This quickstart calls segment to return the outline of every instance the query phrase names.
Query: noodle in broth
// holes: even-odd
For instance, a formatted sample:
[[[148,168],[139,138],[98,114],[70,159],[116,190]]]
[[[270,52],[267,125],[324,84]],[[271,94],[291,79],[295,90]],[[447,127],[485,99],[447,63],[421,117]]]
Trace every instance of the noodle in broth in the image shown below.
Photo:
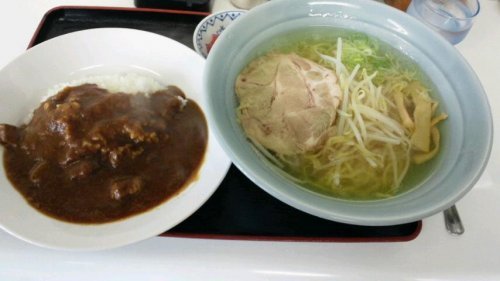
[[[437,124],[448,116],[438,112],[438,102],[432,98],[432,90],[423,82],[422,75],[415,65],[405,62],[379,42],[365,35],[356,33],[346,33],[339,36],[326,36],[308,33],[308,35],[296,36],[296,40],[283,40],[286,44],[277,43],[273,49],[254,60],[240,73],[235,88],[240,103],[237,111],[238,117],[248,137],[264,155],[302,185],[331,196],[347,199],[365,200],[391,197],[403,191],[403,182],[409,170],[434,158],[439,151],[440,133]],[[330,103],[312,108],[321,103],[315,102],[302,108],[295,106],[292,112],[277,103],[278,99],[286,96],[287,100],[284,104],[294,104],[289,93],[296,90],[288,84],[302,85],[309,98],[317,99],[326,86],[325,78],[335,75],[339,92]],[[309,127],[322,127],[308,132],[304,142],[297,135],[296,125],[290,123],[291,118],[311,124],[307,117],[316,114],[313,119],[324,120],[320,125],[313,124]],[[285,121],[269,121],[272,115],[288,117]],[[276,128],[277,123],[291,128]],[[285,82],[280,82],[287,74],[290,79]],[[334,109],[334,116],[327,114]],[[272,110],[281,110],[277,115]]]

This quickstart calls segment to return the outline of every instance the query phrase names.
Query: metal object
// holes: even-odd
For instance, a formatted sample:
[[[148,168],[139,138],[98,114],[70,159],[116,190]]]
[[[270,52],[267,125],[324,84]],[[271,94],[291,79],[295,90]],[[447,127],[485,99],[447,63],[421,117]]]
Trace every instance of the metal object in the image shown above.
[[[391,6],[401,10],[404,11],[406,11],[411,1],[412,0],[384,0],[385,3]]]
[[[445,225],[448,232],[453,235],[462,235],[465,231],[462,223],[457,209],[455,205],[454,205],[449,208],[443,211],[444,215]]]

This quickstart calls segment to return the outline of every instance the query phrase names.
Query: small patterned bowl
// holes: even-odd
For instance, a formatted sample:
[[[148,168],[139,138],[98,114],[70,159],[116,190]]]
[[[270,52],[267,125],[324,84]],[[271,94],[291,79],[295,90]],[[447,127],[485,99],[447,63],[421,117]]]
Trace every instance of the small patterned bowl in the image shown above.
[[[193,35],[193,42],[195,51],[201,55],[206,58],[212,47],[215,42],[219,36],[228,26],[242,15],[245,14],[245,11],[239,10],[233,10],[229,11],[224,11],[212,14],[203,19],[197,26]]]

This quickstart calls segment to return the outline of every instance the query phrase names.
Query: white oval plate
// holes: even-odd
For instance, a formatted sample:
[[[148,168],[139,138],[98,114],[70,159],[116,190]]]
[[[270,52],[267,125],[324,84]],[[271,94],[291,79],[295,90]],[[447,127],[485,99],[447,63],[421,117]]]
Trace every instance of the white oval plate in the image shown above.
[[[175,85],[181,88],[187,96],[197,102],[204,111],[206,106],[202,88],[202,77],[205,61],[196,52],[173,40],[156,34],[132,29],[103,28],[82,31],[60,36],[32,48],[17,58],[0,71],[0,123],[7,123],[19,125],[25,121],[30,112],[39,105],[49,89],[55,85],[95,75],[107,75],[121,73],[131,73],[149,76],[166,85]],[[214,192],[226,174],[231,162],[212,135],[209,124],[209,138],[205,158],[196,180],[176,196],[147,212],[112,223],[89,225],[66,223],[47,216],[32,208],[12,186],[6,178],[2,162],[0,170],[0,226],[9,233],[21,239],[37,245],[52,248],[78,250],[97,250],[117,247],[155,236],[175,226],[196,211]],[[4,149],[0,148],[1,155]]]

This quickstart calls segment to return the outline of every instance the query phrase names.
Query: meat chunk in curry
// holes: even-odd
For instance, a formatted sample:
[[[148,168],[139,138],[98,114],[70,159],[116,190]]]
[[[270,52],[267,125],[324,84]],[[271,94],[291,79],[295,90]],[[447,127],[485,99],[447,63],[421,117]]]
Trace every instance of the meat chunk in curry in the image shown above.
[[[207,126],[203,113],[194,101],[187,99],[179,88],[172,86],[149,95],[141,94],[112,93],[93,84],[85,84],[74,87],[68,87],[45,101],[34,111],[32,118],[28,123],[18,127],[6,124],[0,124],[0,143],[5,147],[4,164],[8,178],[32,206],[49,215],[62,220],[80,223],[102,223],[116,220],[145,211],[163,202],[177,193],[194,177],[202,161],[207,143]]]

